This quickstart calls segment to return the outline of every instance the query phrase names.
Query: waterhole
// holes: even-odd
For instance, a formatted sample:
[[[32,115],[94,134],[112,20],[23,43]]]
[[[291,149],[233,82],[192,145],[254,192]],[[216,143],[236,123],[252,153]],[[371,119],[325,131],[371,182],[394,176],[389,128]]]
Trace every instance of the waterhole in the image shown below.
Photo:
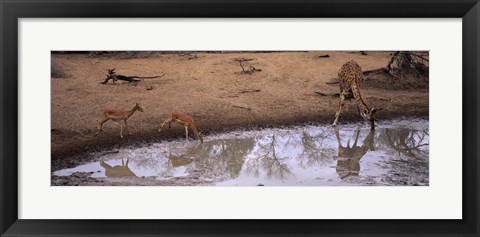
[[[144,185],[154,183],[161,185],[265,186],[350,186],[354,185],[401,186],[429,186],[429,128],[427,119],[411,119],[381,121],[373,132],[365,123],[341,125],[335,128],[330,125],[314,126],[297,126],[285,128],[265,129],[250,131],[237,131],[221,134],[205,136],[204,144],[191,138],[186,145],[184,134],[180,134],[177,140],[146,145],[119,149],[94,154],[96,161],[73,168],[55,171],[52,175],[70,177],[79,173],[86,174],[89,178],[102,180],[107,182],[117,179],[125,180],[124,185]]]

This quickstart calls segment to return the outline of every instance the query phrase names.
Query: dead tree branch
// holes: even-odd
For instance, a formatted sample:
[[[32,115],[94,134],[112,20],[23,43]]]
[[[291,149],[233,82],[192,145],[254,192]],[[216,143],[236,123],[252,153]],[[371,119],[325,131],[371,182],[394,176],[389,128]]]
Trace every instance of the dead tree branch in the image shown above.
[[[262,90],[258,89],[243,89],[245,90],[240,90],[239,93],[246,93],[255,92],[259,92]]]
[[[261,69],[258,69],[250,65],[248,67],[243,65],[243,63],[248,61],[255,60],[253,59],[238,58],[233,60],[239,62],[239,64],[242,69],[242,73],[247,74],[251,74],[255,72],[256,71],[261,71]]]
[[[142,80],[140,79],[151,79],[163,77],[166,74],[164,74],[157,76],[146,77],[142,76],[128,76],[116,74],[115,69],[116,71],[115,67],[114,69],[108,69],[108,73],[106,75],[106,79],[100,84],[106,84],[111,79],[114,85],[116,81],[120,80],[132,83],[136,83],[140,81]]]

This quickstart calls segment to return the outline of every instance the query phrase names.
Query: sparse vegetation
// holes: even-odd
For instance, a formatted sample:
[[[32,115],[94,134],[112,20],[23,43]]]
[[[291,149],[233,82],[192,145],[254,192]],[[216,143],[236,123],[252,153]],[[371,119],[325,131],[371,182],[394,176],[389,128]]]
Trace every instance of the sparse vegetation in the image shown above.
[[[409,51],[399,51],[394,53],[392,57],[387,66],[388,73],[393,76],[394,80],[398,79],[402,79],[414,77],[417,78],[424,77],[428,77],[429,73],[428,61],[428,52],[425,53],[421,52],[416,53]]]
[[[261,71],[261,69],[258,69],[251,65],[244,65],[244,63],[250,61],[254,60],[256,59],[237,58],[233,60],[240,63],[239,64],[242,69],[242,73],[247,74],[251,74],[257,71]]]
[[[69,76],[65,71],[59,64],[52,60],[51,63],[51,77],[54,78],[68,78]]]

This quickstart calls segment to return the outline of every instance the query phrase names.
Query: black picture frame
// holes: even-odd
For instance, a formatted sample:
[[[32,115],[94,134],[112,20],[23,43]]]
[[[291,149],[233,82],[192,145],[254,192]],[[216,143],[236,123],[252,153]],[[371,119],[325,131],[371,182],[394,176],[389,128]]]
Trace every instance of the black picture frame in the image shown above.
[[[229,0],[145,0],[99,1],[85,0],[63,1],[52,0],[26,1],[1,0],[1,73],[0,156],[1,175],[0,192],[1,196],[0,207],[1,212],[0,229],[1,236],[97,236],[185,236],[189,235],[220,236],[264,236],[275,235],[316,236],[479,236],[479,166],[478,131],[479,53],[480,6],[477,0],[412,0],[408,1],[394,0],[368,0],[364,1],[340,0],[265,0],[251,1]],[[32,220],[18,219],[18,163],[18,18],[83,18],[176,17],[275,17],[306,17],[311,18],[326,17],[345,18],[360,17],[383,18],[463,18],[462,45],[463,60],[462,97],[463,174],[462,181],[463,194],[462,212],[464,217],[460,220]]]

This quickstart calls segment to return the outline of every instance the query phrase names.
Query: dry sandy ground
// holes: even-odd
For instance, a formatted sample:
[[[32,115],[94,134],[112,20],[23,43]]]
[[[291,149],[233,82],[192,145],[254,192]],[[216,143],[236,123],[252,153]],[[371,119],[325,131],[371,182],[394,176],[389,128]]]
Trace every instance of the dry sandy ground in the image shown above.
[[[172,111],[180,111],[191,116],[199,128],[206,136],[210,133],[239,128],[252,129],[256,127],[288,125],[308,122],[323,123],[332,123],[339,98],[331,95],[339,92],[339,85],[326,83],[336,80],[340,66],[353,58],[365,71],[385,67],[392,56],[389,52],[367,52],[367,56],[356,52],[316,52],[296,52],[246,53],[240,52],[218,53],[198,53],[195,59],[188,55],[174,54],[155,54],[145,58],[139,57],[123,59],[121,55],[53,54],[52,60],[61,66],[70,78],[51,78],[51,102],[52,160],[64,159],[76,154],[106,148],[117,145],[131,145],[137,142],[152,141],[184,137],[184,129],[178,125],[161,133],[157,133],[162,120],[167,119]],[[385,108],[377,113],[378,120],[402,116],[428,116],[429,107],[428,78],[415,78],[399,81],[394,81],[384,74],[376,74],[365,79],[361,86],[363,97],[370,106]],[[124,139],[119,138],[119,124],[109,121],[104,124],[104,133],[95,137],[95,128],[103,108],[130,109],[138,102],[144,109],[143,113],[137,112],[127,121],[134,135],[126,135]],[[119,82],[114,85],[111,81],[106,84],[100,84],[104,79],[108,68],[116,68],[117,74],[144,76],[166,75],[156,79],[146,79],[136,84]],[[344,105],[339,124],[360,120],[355,102],[352,100]],[[251,58],[255,60],[244,63],[262,70],[251,74],[243,74],[236,58]],[[329,58],[319,58],[327,53]],[[322,96],[315,92],[324,93],[328,96]]]

